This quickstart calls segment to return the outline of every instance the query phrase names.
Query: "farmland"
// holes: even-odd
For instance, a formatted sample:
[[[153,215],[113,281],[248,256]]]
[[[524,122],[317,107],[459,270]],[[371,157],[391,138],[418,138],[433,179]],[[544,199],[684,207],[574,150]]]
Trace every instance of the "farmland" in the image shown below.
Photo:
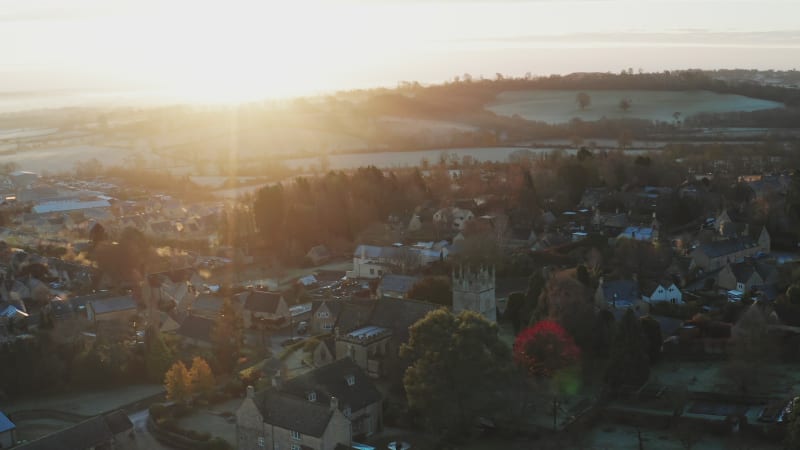
[[[673,113],[680,112],[683,118],[702,112],[713,113],[740,111],[750,111],[783,107],[782,103],[730,94],[720,94],[708,91],[602,90],[591,90],[583,91],[591,96],[591,104],[582,111],[576,101],[576,96],[579,91],[569,90],[537,90],[535,91],[507,91],[499,93],[494,100],[487,105],[487,109],[499,115],[508,116],[518,115],[525,119],[553,123],[565,123],[576,117],[586,121],[597,120],[604,117],[611,119],[632,118],[670,122],[674,120]],[[618,106],[622,99],[630,100],[631,106],[628,111],[624,111]]]

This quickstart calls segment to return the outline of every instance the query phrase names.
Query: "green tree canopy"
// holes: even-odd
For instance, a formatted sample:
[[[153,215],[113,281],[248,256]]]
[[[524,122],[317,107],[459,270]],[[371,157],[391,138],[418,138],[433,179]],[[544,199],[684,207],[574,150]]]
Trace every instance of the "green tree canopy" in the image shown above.
[[[449,277],[425,277],[413,285],[411,289],[408,293],[408,298],[412,299],[425,301],[442,305],[448,307],[452,305],[452,292]]]
[[[475,312],[465,311],[456,316],[443,309],[431,312],[411,327],[409,342],[402,347],[401,356],[410,358],[413,362],[406,371],[403,382],[410,408],[418,413],[427,428],[455,436],[472,426],[479,416],[489,416],[503,405],[498,403],[499,393],[511,372],[511,350],[499,340],[496,326]]]
[[[174,358],[170,350],[164,341],[159,331],[153,325],[146,330],[145,339],[145,369],[148,380],[152,382],[158,382],[162,381],[165,373],[169,368]]]
[[[611,387],[632,386],[638,386],[646,382],[649,376],[649,363],[647,354],[646,341],[640,324],[632,310],[628,309],[623,316],[617,327],[612,346],[609,364],[606,373],[606,381]]]
[[[211,337],[216,365],[219,371],[223,373],[229,373],[234,369],[240,354],[242,343],[242,330],[243,326],[241,318],[235,309],[229,298],[226,298],[211,333]]]

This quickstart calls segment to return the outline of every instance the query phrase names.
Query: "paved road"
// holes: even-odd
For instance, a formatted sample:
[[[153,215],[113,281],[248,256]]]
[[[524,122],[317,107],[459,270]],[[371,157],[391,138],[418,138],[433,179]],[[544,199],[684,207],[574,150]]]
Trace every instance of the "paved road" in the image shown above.
[[[170,450],[171,448],[164,445],[157,441],[153,435],[148,431],[146,426],[149,415],[149,411],[145,409],[129,414],[128,416],[134,426],[134,434],[136,442],[136,448],[140,450],[146,450],[150,449],[157,450]]]

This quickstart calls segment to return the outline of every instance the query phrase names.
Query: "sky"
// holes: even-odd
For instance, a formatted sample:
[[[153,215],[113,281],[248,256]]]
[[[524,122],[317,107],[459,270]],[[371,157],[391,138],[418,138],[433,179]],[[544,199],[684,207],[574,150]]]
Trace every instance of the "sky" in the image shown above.
[[[155,92],[198,101],[239,101],[313,94],[340,89],[395,85],[400,81],[440,82],[464,73],[480,76],[566,73],[578,71],[618,71],[627,67],[652,71],[692,68],[728,68],[793,69],[800,60],[800,1],[796,0],[459,0],[75,0],[0,0],[0,92],[73,90]]]

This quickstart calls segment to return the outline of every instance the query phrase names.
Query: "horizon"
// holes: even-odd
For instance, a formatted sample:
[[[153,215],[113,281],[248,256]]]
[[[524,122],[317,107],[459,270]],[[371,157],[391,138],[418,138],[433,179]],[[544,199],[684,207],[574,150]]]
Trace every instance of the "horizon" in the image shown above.
[[[67,10],[53,0],[12,4],[0,16],[0,43],[5,59],[0,65],[0,94],[38,92],[131,93],[142,92],[186,103],[234,103],[319,95],[344,90],[396,86],[399,82],[441,83],[463,73],[492,78],[496,72],[509,76],[563,74],[578,72],[616,72],[629,68],[651,72],[694,68],[703,70],[726,69],[792,70],[800,57],[800,28],[791,21],[800,11],[800,3],[785,0],[723,2],[715,0],[695,2],[670,2],[663,0],[573,0],[561,2],[542,0],[488,2],[463,0],[419,2],[344,0],[339,1],[303,0],[299,2],[262,4],[245,0],[197,5],[181,1],[162,5],[153,1],[136,2],[126,0],[110,5],[98,0],[80,0]]]

